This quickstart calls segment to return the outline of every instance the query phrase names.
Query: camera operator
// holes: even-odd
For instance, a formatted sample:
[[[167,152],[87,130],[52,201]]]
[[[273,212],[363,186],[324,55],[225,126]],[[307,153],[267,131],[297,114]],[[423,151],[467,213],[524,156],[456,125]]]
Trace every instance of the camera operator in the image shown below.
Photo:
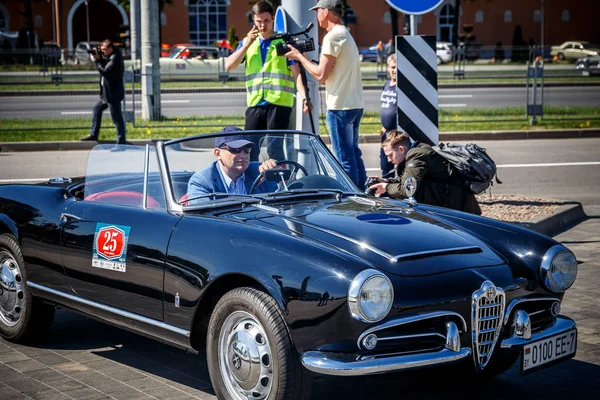
[[[358,47],[346,27],[342,23],[341,17],[342,7],[339,0],[320,0],[311,10],[316,10],[319,26],[325,29],[328,33],[324,36],[321,50],[321,54],[318,65],[313,64],[310,60],[296,49],[288,45],[291,50],[287,53],[285,57],[301,62],[305,69],[318,81],[326,85],[327,111],[326,119],[333,149],[336,156],[355,184],[363,191],[366,178],[366,173],[361,151],[358,145],[358,137],[360,121],[363,113],[364,104]]]
[[[92,51],[91,56],[94,60],[101,77],[100,82],[100,99],[93,109],[92,124],[89,135],[81,139],[83,141],[94,141],[98,140],[103,111],[109,108],[112,120],[116,128],[117,137],[116,144],[126,144],[125,131],[125,124],[122,114],[121,103],[125,93],[123,80],[124,70],[124,62],[120,50],[115,47],[112,41],[108,40],[104,40],[99,47],[100,53],[96,48]]]
[[[245,130],[283,130],[288,129],[295,96],[294,82],[304,100],[304,112],[308,113],[309,105],[305,102],[306,96],[297,64],[277,54],[276,45],[285,42],[281,39],[270,40],[274,33],[274,10],[271,2],[260,0],[252,8],[252,14],[254,25],[245,38],[240,42],[236,51],[227,58],[225,66],[228,71],[236,68],[241,63],[245,61],[247,100],[247,109],[245,115]],[[271,144],[267,135],[267,150],[269,157],[279,160],[285,159],[283,152],[283,144],[281,140],[274,140]],[[262,137],[253,135],[256,145],[252,149],[251,160],[256,161],[260,152],[260,145],[259,141]]]
[[[417,183],[414,197],[417,202],[437,206],[449,208],[474,214],[481,215],[481,210],[474,195],[454,170],[443,157],[434,151],[430,145],[411,141],[407,133],[395,130],[391,130],[388,134],[382,146],[387,157],[396,167],[396,177],[387,179],[370,177],[367,184],[376,195],[388,195],[393,198],[401,199],[406,197],[403,190],[404,184],[408,177],[414,177]]]

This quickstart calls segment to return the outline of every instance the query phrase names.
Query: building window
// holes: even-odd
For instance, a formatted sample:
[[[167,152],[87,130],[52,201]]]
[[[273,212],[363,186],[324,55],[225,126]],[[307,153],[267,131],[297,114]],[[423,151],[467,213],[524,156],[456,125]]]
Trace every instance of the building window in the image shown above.
[[[391,24],[391,13],[389,11],[385,11],[383,17],[383,23],[386,24]]]
[[[160,16],[160,20],[161,26],[166,26],[167,24],[167,17],[165,13],[163,12],[161,12]]]
[[[441,9],[438,18],[438,29],[437,40],[444,42],[452,42],[453,37],[452,35],[452,31],[455,18],[454,19],[455,8],[449,4],[445,4]]]
[[[212,45],[217,41],[227,37],[227,0],[189,0],[189,29],[190,41],[198,45]]]
[[[484,21],[484,13],[482,10],[478,10],[475,14],[475,22],[478,23],[483,23]]]
[[[512,23],[512,11],[508,10],[507,9],[504,13],[504,22],[510,23],[511,21]]]
[[[562,22],[569,22],[570,20],[570,11],[568,10],[563,10],[561,14],[561,18]]]
[[[43,28],[44,24],[43,23],[43,17],[40,15],[36,15],[34,18],[34,26],[37,28]]]
[[[535,22],[541,22],[541,11],[539,10],[535,10],[533,16],[534,23]]]

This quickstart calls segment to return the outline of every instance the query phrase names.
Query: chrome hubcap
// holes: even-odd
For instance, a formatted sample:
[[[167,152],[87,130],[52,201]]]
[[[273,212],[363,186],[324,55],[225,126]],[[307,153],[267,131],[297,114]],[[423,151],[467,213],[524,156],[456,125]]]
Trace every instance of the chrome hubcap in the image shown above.
[[[24,286],[22,276],[18,264],[11,254],[5,251],[0,251],[0,323],[9,326],[13,326],[17,324],[20,319],[24,305]]]
[[[274,372],[272,361],[272,352],[264,329],[255,317],[246,312],[236,311],[226,318],[219,336],[219,364],[221,375],[229,393],[234,399],[266,399],[271,391]]]

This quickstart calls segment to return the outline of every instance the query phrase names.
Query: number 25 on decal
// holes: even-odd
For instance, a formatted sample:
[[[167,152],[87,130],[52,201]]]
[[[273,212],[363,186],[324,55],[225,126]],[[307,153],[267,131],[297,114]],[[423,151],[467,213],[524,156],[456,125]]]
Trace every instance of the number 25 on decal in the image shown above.
[[[103,247],[102,245],[102,250],[107,251],[114,252],[117,248],[117,239],[116,239],[119,234],[119,232],[113,231],[105,231],[104,233],[104,237],[105,241]]]

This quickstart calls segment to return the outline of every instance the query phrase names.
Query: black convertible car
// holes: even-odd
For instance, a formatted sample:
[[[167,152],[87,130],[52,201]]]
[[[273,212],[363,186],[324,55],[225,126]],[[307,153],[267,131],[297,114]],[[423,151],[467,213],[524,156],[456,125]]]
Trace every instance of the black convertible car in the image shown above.
[[[523,374],[572,358],[576,353],[577,333],[574,321],[560,314],[562,297],[577,277],[577,262],[572,252],[548,237],[498,221],[431,206],[371,197],[359,192],[318,136],[300,131],[271,132],[260,142],[260,160],[268,159],[274,145],[285,155],[276,168],[262,172],[240,192],[188,193],[189,182],[211,175],[208,184],[230,183],[216,157],[224,151],[235,159],[246,180],[257,163],[248,161],[249,152],[221,146],[223,133],[190,137],[143,147],[127,145],[112,152],[102,144],[90,151],[85,178],[56,178],[36,185],[0,185],[0,335],[17,343],[33,340],[51,325],[56,307],[66,307],[192,351],[204,349],[215,394],[222,399],[308,399],[312,374],[357,376],[452,364],[480,377],[498,375],[518,361]],[[244,132],[248,140],[259,132]]]

